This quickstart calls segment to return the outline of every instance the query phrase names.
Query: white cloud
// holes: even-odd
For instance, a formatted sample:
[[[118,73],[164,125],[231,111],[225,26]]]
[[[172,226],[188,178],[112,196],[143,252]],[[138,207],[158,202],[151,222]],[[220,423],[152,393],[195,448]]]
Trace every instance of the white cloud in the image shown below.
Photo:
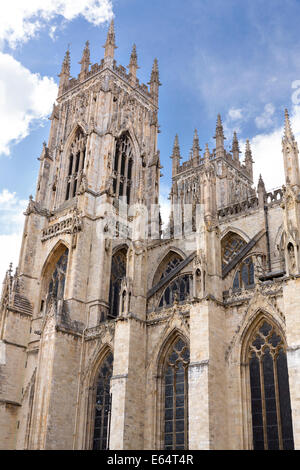
[[[12,261],[14,267],[18,266],[20,248],[22,239],[22,231],[17,233],[13,233],[9,235],[0,235],[0,285],[2,284],[6,272],[9,267],[9,265]]]
[[[17,266],[22,237],[22,233],[24,221],[24,215],[23,213],[27,205],[28,201],[22,200],[17,197],[16,192],[12,193],[4,188],[0,194],[0,227],[1,231],[0,236],[0,283],[1,283],[8,268],[10,262],[13,262],[14,266]]]
[[[169,198],[170,188],[169,186],[165,184],[161,184],[160,187],[160,194],[159,198],[160,210],[162,222],[162,230],[166,229],[168,225],[170,212],[170,200]]]
[[[228,113],[228,117],[232,120],[238,120],[242,119],[243,115],[242,114],[242,109],[239,109],[231,108]]]
[[[52,20],[65,20],[70,21],[81,15],[92,24],[97,25],[109,20],[113,17],[112,4],[111,0],[9,0],[1,10],[0,21],[0,43],[7,41],[10,47],[15,47],[20,42],[25,42],[33,37]],[[53,34],[53,29],[49,28],[49,34]]]
[[[263,113],[259,116],[258,115],[255,119],[256,126],[260,129],[265,129],[272,126],[274,124],[273,119],[275,111],[275,106],[271,103],[269,103],[265,105]]]
[[[42,77],[38,74],[33,74],[20,63],[8,54],[0,53],[0,126],[1,130],[0,137],[0,154],[5,153],[7,156],[10,152],[10,145],[19,141],[28,135],[31,124],[46,117],[50,112],[57,95],[57,86],[52,78],[46,77]]]

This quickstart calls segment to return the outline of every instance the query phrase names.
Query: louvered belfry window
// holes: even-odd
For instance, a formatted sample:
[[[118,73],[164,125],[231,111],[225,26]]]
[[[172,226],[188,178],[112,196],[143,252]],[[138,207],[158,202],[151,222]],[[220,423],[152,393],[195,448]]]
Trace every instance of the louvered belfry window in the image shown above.
[[[86,151],[86,137],[80,129],[78,129],[75,136],[73,143],[71,145],[69,158],[67,180],[66,192],[65,199],[67,200],[71,199],[76,196],[76,194],[79,189],[80,184],[84,168],[85,159]]]
[[[164,448],[167,450],[180,450],[188,449],[188,368],[190,357],[189,349],[186,343],[181,339],[177,339],[169,351],[165,365],[164,374],[164,427],[163,431],[164,435]]]
[[[253,443],[254,450],[286,450],[294,448],[292,420],[289,386],[288,370],[285,345],[280,335],[274,326],[263,320],[259,325],[250,342],[248,353],[250,379],[251,397]]]
[[[114,254],[112,258],[110,287],[109,300],[110,308],[109,312],[109,316],[115,318],[118,316],[119,312],[120,296],[121,284],[122,280],[126,275],[126,258],[127,254],[125,249],[121,249]]]
[[[128,205],[131,201],[132,171],[133,171],[133,156],[132,143],[128,133],[123,133],[119,138],[116,143],[116,144],[113,173],[113,191],[116,198],[124,197]]]

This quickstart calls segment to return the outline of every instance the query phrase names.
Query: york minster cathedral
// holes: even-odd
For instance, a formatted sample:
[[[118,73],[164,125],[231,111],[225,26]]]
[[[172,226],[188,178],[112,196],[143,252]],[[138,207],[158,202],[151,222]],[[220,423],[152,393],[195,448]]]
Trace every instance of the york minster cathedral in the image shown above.
[[[65,56],[59,77],[59,92],[52,112],[49,139],[43,145],[35,197],[29,198],[18,267],[14,271],[9,267],[4,280],[0,304],[0,449],[178,450],[183,449],[300,449],[300,182],[298,150],[287,110],[283,117],[282,148],[285,176],[285,185],[268,193],[261,176],[256,188],[253,183],[253,154],[248,140],[242,156],[237,136],[233,135],[231,151],[226,150],[221,116],[217,117],[214,149],[205,144],[201,150],[197,130],[188,160],[181,161],[180,141],[177,135],[171,152],[172,174],[169,221],[163,227],[159,207],[159,186],[162,167],[157,142],[158,131],[159,69],[155,58],[148,86],[139,82],[137,54],[133,45],[128,68],[118,65],[114,57],[116,42],[113,21],[109,27],[102,62],[91,65],[88,41],[83,51],[78,78],[71,78],[69,50]]]

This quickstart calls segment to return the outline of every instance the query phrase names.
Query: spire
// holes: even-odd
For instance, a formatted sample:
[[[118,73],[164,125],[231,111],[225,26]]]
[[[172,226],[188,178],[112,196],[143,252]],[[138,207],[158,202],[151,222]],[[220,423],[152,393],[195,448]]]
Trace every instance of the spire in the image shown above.
[[[86,41],[85,47],[83,51],[82,58],[79,64],[81,64],[81,70],[79,76],[80,79],[84,79],[87,75],[89,71],[90,61],[90,56],[89,41]]]
[[[264,182],[262,178],[262,175],[260,174],[257,188],[258,198],[259,207],[262,208],[264,207],[266,191]]]
[[[179,143],[178,134],[176,134],[173,147],[173,151],[171,157],[169,157],[173,160],[172,167],[172,177],[174,177],[177,173],[180,163],[180,159],[181,159]]]
[[[173,152],[171,158],[177,157],[181,158],[180,155],[180,150],[178,134],[175,135],[175,136],[173,148]]]
[[[261,190],[265,192],[266,190],[265,191],[265,186],[264,182],[262,178],[262,176],[260,173],[258,184],[258,190]]]
[[[62,65],[61,72],[59,75],[60,80],[59,83],[59,96],[63,93],[65,85],[67,84],[70,78],[70,52],[68,47]]]
[[[223,128],[222,122],[220,114],[218,114],[217,119],[216,129],[216,133],[214,137],[216,140],[216,155],[217,157],[221,157],[224,156],[225,152],[224,147],[224,142],[225,138]]]
[[[253,163],[252,153],[249,140],[248,138],[246,141],[246,146],[244,163],[247,171],[251,178],[252,181],[253,179]]]
[[[210,153],[209,148],[207,142],[206,145],[204,156],[204,163],[207,165],[209,163],[210,159]]]
[[[300,180],[299,165],[298,154],[299,156],[298,146],[293,134],[289,117],[288,111],[289,110],[285,109],[285,116],[284,135],[282,141],[282,148],[283,154],[286,183],[291,185],[292,187],[295,186],[300,187]]]
[[[284,134],[284,138],[286,139],[295,140],[294,137],[291,127],[291,125],[288,111],[289,110],[285,109],[285,121]]]
[[[114,58],[114,51],[117,47],[115,43],[114,21],[112,18],[110,25],[107,36],[106,42],[104,46],[103,46],[105,49],[105,53],[104,58]]]
[[[197,160],[199,159],[199,151],[201,150],[199,144],[199,139],[197,131],[197,129],[195,129],[194,133],[193,142],[192,153],[192,157]]]
[[[158,102],[158,95],[159,87],[161,84],[159,80],[159,75],[158,62],[156,57],[154,60],[154,61],[151,74],[150,83],[149,81],[150,87],[150,92],[155,102]]]
[[[232,150],[233,158],[235,161],[239,161],[239,154],[241,153],[239,147],[239,143],[237,138],[237,134],[238,133],[234,132],[232,146]]]
[[[137,62],[137,57],[136,46],[134,43],[133,46],[130,58],[129,68],[129,72],[131,77],[131,81],[132,81],[134,85],[136,81],[136,75],[137,69],[139,69]]]

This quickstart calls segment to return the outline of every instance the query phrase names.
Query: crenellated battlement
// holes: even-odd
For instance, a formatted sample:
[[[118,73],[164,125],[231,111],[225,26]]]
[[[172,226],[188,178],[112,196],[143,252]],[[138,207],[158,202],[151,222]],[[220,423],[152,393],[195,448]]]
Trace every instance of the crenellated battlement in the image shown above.
[[[89,42],[87,41],[80,64],[81,64],[81,70],[77,78],[70,76],[70,52],[67,51],[62,65],[62,69],[60,75],[60,83],[58,97],[79,86],[84,82],[107,69],[111,70],[115,74],[133,88],[145,96],[149,100],[153,100],[157,106],[158,98],[158,88],[160,84],[157,64],[157,60],[155,59],[149,84],[150,88],[145,84],[140,82],[136,76],[136,72],[138,68],[137,62],[136,48],[134,44],[130,60],[129,71],[122,65],[118,65],[114,58],[115,40],[112,22],[108,35],[105,47],[105,56],[100,63],[91,64],[90,59]]]

